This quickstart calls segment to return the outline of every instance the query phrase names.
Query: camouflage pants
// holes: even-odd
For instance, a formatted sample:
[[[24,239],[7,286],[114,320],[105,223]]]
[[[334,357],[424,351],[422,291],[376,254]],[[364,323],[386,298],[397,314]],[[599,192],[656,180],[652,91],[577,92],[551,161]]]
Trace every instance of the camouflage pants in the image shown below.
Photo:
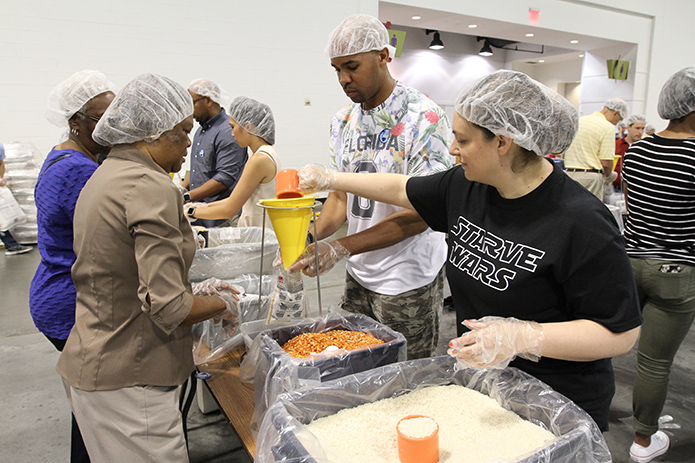
[[[347,271],[345,292],[342,299],[342,308],[347,311],[366,315],[398,332],[402,333],[407,341],[407,359],[427,358],[433,355],[437,346],[439,334],[439,324],[443,306],[444,269],[442,269],[431,283],[420,288],[393,296],[379,294],[363,288]]]

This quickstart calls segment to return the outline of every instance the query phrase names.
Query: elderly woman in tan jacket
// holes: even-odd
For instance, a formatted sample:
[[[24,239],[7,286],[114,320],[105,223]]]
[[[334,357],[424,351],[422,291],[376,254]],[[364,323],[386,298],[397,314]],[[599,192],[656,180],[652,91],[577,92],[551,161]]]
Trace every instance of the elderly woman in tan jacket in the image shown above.
[[[113,147],[108,158],[85,185],[76,206],[74,221],[76,263],[71,270],[76,289],[76,321],[56,368],[65,381],[72,408],[83,435],[88,452],[93,461],[153,461],[188,462],[181,415],[178,408],[178,388],[193,372],[191,325],[212,317],[236,319],[239,313],[237,299],[231,286],[215,281],[206,283],[204,292],[194,295],[187,275],[195,252],[194,236],[183,212],[182,198],[168,174],[179,170],[190,145],[193,107],[190,95],[183,87],[163,76],[145,73],[127,84],[104,114],[94,130],[93,138],[101,144]]]

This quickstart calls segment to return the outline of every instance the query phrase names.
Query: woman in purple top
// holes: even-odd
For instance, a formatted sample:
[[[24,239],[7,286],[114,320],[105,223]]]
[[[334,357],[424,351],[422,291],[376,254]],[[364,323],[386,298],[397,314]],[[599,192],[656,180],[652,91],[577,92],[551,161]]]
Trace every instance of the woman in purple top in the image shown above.
[[[99,71],[84,70],[74,74],[57,86],[50,94],[46,116],[51,123],[66,129],[62,142],[55,146],[48,155],[42,167],[35,190],[35,198],[37,210],[38,242],[41,260],[30,286],[30,311],[36,326],[61,352],[75,321],[75,289],[71,275],[71,268],[76,258],[73,248],[73,218],[75,205],[81,190],[98,166],[99,157],[108,154],[110,148],[99,145],[91,138],[94,127],[115,96],[115,86]],[[73,418],[71,461],[89,461],[79,432]]]

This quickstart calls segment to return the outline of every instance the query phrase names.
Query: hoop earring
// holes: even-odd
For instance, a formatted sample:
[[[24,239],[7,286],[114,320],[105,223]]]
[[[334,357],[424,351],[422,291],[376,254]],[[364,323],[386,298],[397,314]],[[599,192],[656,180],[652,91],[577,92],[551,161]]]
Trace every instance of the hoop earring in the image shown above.
[[[70,131],[74,136],[78,136],[79,134],[78,129],[74,128],[73,127]]]

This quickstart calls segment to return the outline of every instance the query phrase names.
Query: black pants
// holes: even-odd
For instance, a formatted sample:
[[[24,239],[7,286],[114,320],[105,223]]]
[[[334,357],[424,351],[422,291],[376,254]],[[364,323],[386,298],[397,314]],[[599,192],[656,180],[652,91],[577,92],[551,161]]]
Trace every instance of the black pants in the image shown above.
[[[73,414],[72,417],[71,444],[70,463],[90,463],[90,460],[78,426]],[[46,336],[49,341],[55,346],[57,350],[62,352],[66,342],[66,339],[57,339]]]

